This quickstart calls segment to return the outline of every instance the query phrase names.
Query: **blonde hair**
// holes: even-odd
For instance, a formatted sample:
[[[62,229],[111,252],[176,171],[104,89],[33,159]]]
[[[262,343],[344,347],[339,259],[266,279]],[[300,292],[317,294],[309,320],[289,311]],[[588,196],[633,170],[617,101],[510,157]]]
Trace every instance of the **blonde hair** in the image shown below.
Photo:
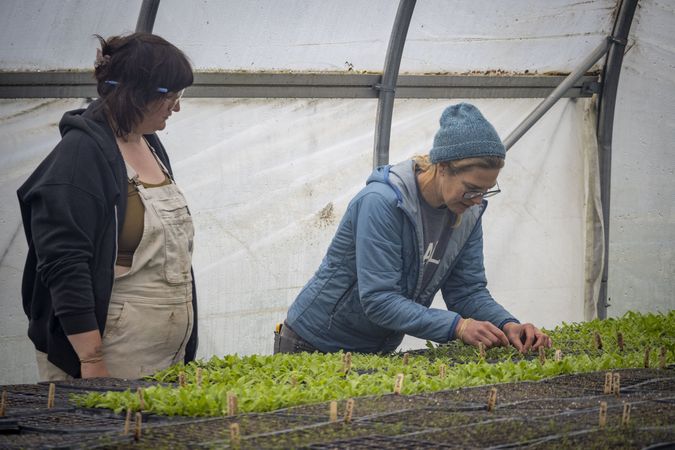
[[[429,155],[416,155],[412,157],[415,164],[415,171],[428,172],[428,170],[434,179],[439,172],[439,167],[445,167],[449,171],[451,175],[456,175],[470,170],[475,168],[490,169],[501,169],[504,165],[504,158],[496,156],[486,156],[434,163],[431,162]],[[458,214],[455,221],[451,226],[453,229],[459,226],[462,218],[462,214]]]

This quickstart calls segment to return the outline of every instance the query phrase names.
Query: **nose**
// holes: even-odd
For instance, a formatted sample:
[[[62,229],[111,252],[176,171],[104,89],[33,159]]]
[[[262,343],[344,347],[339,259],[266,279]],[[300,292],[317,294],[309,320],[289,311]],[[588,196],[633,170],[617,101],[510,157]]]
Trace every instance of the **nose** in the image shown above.
[[[171,110],[174,112],[179,112],[180,110],[180,100],[178,100],[173,106]]]

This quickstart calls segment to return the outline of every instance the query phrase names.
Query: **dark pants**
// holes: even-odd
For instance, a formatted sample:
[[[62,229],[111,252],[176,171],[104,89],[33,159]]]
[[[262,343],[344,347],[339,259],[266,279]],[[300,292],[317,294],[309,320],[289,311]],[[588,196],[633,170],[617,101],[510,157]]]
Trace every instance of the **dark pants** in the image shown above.
[[[284,322],[280,327],[279,332],[275,331],[274,342],[274,354],[281,353],[319,352],[319,350],[314,347],[298,335]]]

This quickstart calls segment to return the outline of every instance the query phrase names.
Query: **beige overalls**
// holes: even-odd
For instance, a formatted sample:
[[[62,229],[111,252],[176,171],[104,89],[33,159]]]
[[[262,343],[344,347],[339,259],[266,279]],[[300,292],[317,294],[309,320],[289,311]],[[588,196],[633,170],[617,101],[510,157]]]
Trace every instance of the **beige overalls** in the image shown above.
[[[127,173],[130,181],[135,184],[145,209],[143,234],[136,251],[129,271],[115,278],[104,333],[102,337],[102,350],[107,369],[112,377],[134,379],[148,375],[182,361],[193,325],[191,260],[194,230],[192,220],[184,196],[173,181],[167,185],[149,188],[144,187],[134,170],[127,163]],[[38,364],[41,380],[72,378],[46,360],[46,355],[38,353]],[[155,155],[166,176],[169,177],[167,169]]]

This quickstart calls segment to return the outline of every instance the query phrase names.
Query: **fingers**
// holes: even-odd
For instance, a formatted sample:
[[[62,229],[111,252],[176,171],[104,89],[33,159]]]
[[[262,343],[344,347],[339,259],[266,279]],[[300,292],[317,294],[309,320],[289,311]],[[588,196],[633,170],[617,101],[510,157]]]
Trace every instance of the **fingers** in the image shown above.
[[[471,345],[476,346],[480,343],[484,344],[486,348],[489,348],[497,346],[509,346],[509,341],[505,334],[498,328],[489,322],[477,321],[472,321],[467,327],[467,328],[463,335],[463,341]]]

